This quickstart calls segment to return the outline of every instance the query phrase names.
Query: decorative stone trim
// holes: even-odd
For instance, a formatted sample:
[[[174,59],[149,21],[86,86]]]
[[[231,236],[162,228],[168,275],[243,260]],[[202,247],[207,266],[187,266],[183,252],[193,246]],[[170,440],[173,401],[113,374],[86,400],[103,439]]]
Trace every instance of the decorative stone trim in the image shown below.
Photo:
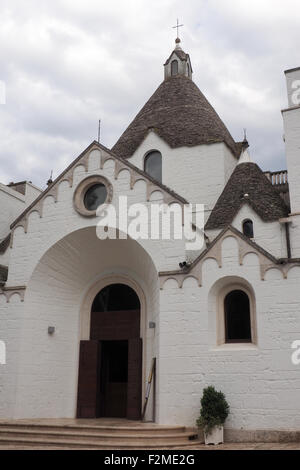
[[[194,278],[198,283],[200,288],[202,285],[202,264],[208,259],[214,259],[220,268],[222,268],[222,244],[225,239],[231,237],[235,239],[238,245],[239,261],[240,266],[243,266],[244,259],[247,255],[253,253],[257,255],[259,259],[261,280],[264,281],[265,279],[266,272],[272,269],[277,269],[282,273],[283,279],[287,279],[288,271],[296,266],[300,266],[300,262],[282,262],[278,260],[264,250],[246,237],[236,229],[230,226],[221,233],[212,243],[194,262],[190,267],[185,270],[165,272],[159,273],[160,281],[160,289],[163,289],[165,282],[172,279],[176,281],[179,288],[182,288],[184,281],[190,278]]]
[[[74,171],[77,167],[82,166],[88,171],[88,167],[90,155],[93,151],[98,150],[100,154],[100,161],[99,170],[103,169],[104,165],[107,161],[111,160],[115,163],[114,176],[116,181],[121,171],[126,170],[130,172],[130,188],[133,189],[136,182],[140,180],[145,181],[147,188],[147,200],[149,201],[152,193],[159,190],[163,195],[164,204],[178,203],[182,206],[188,202],[183,198],[162,184],[158,183],[141,170],[129,162],[122,159],[114,154],[99,143],[94,141],[85,151],[81,153],[58,178],[21,214],[11,226],[12,233],[10,246],[13,247],[13,232],[18,227],[23,227],[25,233],[27,233],[29,215],[35,211],[39,213],[40,217],[43,217],[43,204],[45,199],[51,195],[56,203],[58,199],[58,185],[66,180],[71,188],[73,187]]]
[[[20,298],[21,302],[25,302],[24,301],[26,286],[19,286],[15,287],[4,287],[0,288],[0,295],[4,295],[6,298],[6,302],[9,303],[10,299],[14,294],[18,294]]]
[[[165,188],[142,171],[135,167],[127,161],[123,161],[111,155],[107,154],[102,154],[101,159],[101,169],[103,169],[105,163],[110,160],[115,161],[115,166],[114,177],[116,181],[121,171],[126,170],[130,172],[130,188],[132,191],[137,181],[144,181],[147,186],[147,202],[149,202],[152,194],[157,191],[163,193],[163,200],[165,204],[170,204],[177,203],[183,206],[187,201],[172,193],[172,191],[167,191],[167,188]]]
[[[74,193],[73,198],[73,204],[76,211],[80,214],[85,217],[96,217],[97,210],[92,211],[87,209],[84,204],[84,197],[88,189],[97,184],[103,184],[106,188],[107,192],[107,196],[105,201],[101,207],[105,207],[105,205],[111,203],[113,195],[113,188],[110,182],[104,177],[100,175],[95,175],[88,177],[81,181],[78,185]]]

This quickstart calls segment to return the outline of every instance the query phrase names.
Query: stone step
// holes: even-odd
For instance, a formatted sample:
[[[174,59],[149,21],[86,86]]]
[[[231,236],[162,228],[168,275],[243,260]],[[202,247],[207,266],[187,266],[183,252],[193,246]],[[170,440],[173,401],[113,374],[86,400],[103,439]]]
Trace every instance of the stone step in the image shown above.
[[[140,441],[144,443],[161,442],[173,445],[187,441],[194,437],[194,433],[189,432],[175,433],[168,432],[152,433],[129,433],[127,434],[115,432],[114,433],[106,432],[91,433],[85,430],[80,429],[74,430],[75,429],[70,430],[63,428],[56,430],[27,429],[21,429],[17,427],[0,427],[0,443],[3,437],[7,438],[11,437],[24,438],[28,438],[43,437],[53,439],[58,438],[67,441],[78,438],[82,441],[86,441],[88,442],[92,440],[99,443],[112,442],[121,443],[125,445],[131,445],[132,442],[139,443]]]
[[[44,431],[55,432],[86,432],[97,435],[100,434],[112,434],[116,433],[119,435],[124,435],[137,434],[141,435],[169,433],[172,434],[181,434],[187,431],[184,426],[169,426],[147,425],[143,424],[142,426],[133,425],[127,426],[94,425],[78,424],[65,424],[61,425],[53,424],[43,424],[31,422],[10,422],[0,421],[0,431],[3,429],[24,429]]]
[[[31,449],[35,449],[43,447],[45,448],[68,449],[84,449],[107,450],[146,450],[175,449],[188,447],[189,448],[197,447],[199,445],[199,441],[194,441],[184,440],[180,443],[178,442],[172,446],[170,443],[165,443],[161,440],[157,441],[154,439],[151,441],[148,440],[144,442],[142,440],[137,443],[132,440],[131,445],[114,441],[107,441],[102,443],[91,439],[89,442],[85,442],[78,438],[78,439],[73,438],[72,440],[65,441],[64,438],[44,436],[30,437],[1,436],[0,442],[1,446],[5,446],[8,448],[14,446]]]
[[[38,449],[42,448],[61,449],[86,449],[123,450],[177,449],[192,448],[198,446],[199,442],[194,430],[188,430],[183,426],[162,426],[150,423],[135,422],[124,420],[105,419],[101,420],[72,420],[68,419],[50,420],[0,420],[0,448],[15,448]]]

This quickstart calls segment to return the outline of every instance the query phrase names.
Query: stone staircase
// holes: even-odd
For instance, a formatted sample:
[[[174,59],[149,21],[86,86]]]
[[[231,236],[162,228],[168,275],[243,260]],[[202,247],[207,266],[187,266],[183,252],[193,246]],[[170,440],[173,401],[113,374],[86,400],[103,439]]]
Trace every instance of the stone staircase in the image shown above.
[[[0,421],[0,449],[78,449],[111,450],[139,450],[182,449],[196,447],[200,443],[195,432],[180,426],[161,426],[150,423],[131,422],[124,420],[103,420],[36,420]]]

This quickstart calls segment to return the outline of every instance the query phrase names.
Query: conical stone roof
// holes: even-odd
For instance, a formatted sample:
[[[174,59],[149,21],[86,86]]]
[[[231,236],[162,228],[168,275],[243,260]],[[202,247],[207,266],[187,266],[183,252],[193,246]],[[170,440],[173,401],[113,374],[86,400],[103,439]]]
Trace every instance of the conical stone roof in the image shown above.
[[[191,79],[182,75],[176,75],[165,80],[158,88],[119,139],[111,150],[123,159],[131,156],[139,146],[150,130],[154,130],[160,137],[168,143],[171,148],[177,148],[185,146],[191,147],[203,144],[210,144],[224,141],[238,159],[241,148],[235,142],[224,124],[216,112],[196,85]]]
[[[217,229],[221,229],[226,227],[231,224],[235,216],[243,204],[248,203],[256,213],[260,216],[263,221],[268,222],[275,221],[288,215],[288,209],[284,201],[271,183],[255,162],[248,162],[237,165],[228,182],[218,200],[206,224],[206,230]]]

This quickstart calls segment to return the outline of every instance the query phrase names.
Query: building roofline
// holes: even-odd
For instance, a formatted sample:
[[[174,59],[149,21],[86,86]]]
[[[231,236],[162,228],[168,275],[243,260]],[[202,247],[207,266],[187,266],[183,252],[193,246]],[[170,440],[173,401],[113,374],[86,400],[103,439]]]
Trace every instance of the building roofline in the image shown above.
[[[2,191],[14,198],[24,203],[25,201],[25,195],[17,191],[12,187],[9,186],[2,183],[0,183],[0,191]]]
[[[194,261],[190,266],[183,270],[179,270],[163,272],[159,272],[159,276],[177,275],[188,274],[192,271],[195,266],[203,259],[225,234],[227,232],[231,232],[235,235],[239,237],[257,251],[263,255],[275,264],[284,264],[293,260],[278,259],[276,258],[259,245],[247,237],[241,232],[235,228],[231,225],[229,225],[223,229],[213,241],[209,245]]]
[[[34,206],[54,187],[69,170],[80,161],[84,154],[90,150],[95,146],[111,155],[115,159],[122,163],[124,165],[136,172],[161,189],[166,192],[173,197],[183,204],[187,204],[189,202],[166,186],[152,178],[145,172],[141,170],[125,159],[120,158],[110,150],[101,144],[96,141],[93,141],[64,171],[54,180],[52,184],[47,187],[18,217],[10,226],[12,230],[24,216],[33,209]]]
[[[300,71],[300,66],[295,68],[289,69],[284,71],[285,74],[297,71]]]
[[[300,105],[295,105],[297,106],[291,106],[293,107],[286,108],[282,110],[281,111],[282,114],[289,111],[296,110],[300,108]]]

